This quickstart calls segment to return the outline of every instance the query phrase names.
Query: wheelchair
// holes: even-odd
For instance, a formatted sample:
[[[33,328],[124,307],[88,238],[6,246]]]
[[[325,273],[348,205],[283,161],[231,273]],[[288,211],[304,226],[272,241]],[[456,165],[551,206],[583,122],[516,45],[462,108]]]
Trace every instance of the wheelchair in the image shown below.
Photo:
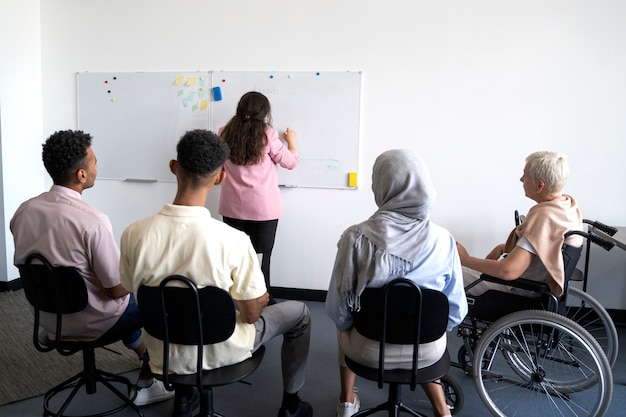
[[[565,297],[565,310],[560,312],[572,319],[585,328],[598,342],[603,349],[611,366],[615,365],[617,359],[619,348],[618,332],[612,319],[601,303],[587,293],[587,281],[590,262],[591,245],[594,244],[609,252],[615,244],[589,232],[582,235],[586,238],[584,266],[582,270],[577,268],[571,274]],[[617,229],[599,222],[583,219],[583,223],[587,224],[611,236],[616,233]]]
[[[453,364],[472,376],[480,398],[493,416],[603,416],[609,407],[613,390],[611,365],[604,348],[585,327],[587,320],[580,318],[580,323],[567,316],[567,298],[572,294],[585,302],[585,309],[596,308],[604,310],[592,297],[580,290],[569,289],[562,298],[554,296],[545,283],[520,278],[513,281],[506,281],[483,274],[478,281],[489,281],[517,288],[517,293],[490,290],[478,296],[468,295],[469,313],[456,332],[464,341],[458,353],[458,363]],[[564,245],[562,251],[564,261],[566,286],[576,267],[583,248]],[[570,231],[565,236],[579,234],[599,244],[610,243],[582,231]],[[611,332],[612,321],[606,313],[608,329],[594,322],[593,326],[605,334]],[[472,283],[466,288],[466,292],[476,284]]]
[[[618,332],[612,319],[602,304],[586,292],[590,261],[591,245],[594,244],[609,252],[615,244],[589,232],[575,232],[585,238],[584,249],[585,254],[584,266],[582,270],[574,266],[565,273],[566,282],[565,294],[560,301],[560,313],[570,318],[587,330],[602,347],[611,366],[615,365],[619,350]],[[583,219],[583,223],[591,226],[596,229],[600,230],[611,237],[619,230],[597,221]],[[515,214],[516,227],[523,221],[524,215],[519,215],[516,209]],[[579,254],[573,261],[574,265],[578,263]],[[568,260],[564,255],[564,264]]]

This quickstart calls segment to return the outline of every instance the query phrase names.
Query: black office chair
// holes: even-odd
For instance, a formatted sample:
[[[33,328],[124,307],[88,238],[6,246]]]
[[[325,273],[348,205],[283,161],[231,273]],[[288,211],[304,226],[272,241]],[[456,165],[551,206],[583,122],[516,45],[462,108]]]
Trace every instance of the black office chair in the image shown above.
[[[216,287],[209,286],[198,289],[194,283],[184,276],[172,275],[164,279],[159,286],[140,286],[137,296],[141,316],[145,331],[154,337],[163,341],[163,375],[154,375],[163,381],[168,391],[179,385],[196,387],[200,394],[200,417],[222,416],[214,411],[212,388],[241,381],[257,369],[264,355],[266,347],[262,346],[253,353],[251,357],[239,363],[210,370],[203,370],[203,346],[225,341],[232,335],[235,328],[236,319],[235,304],[228,292]],[[169,374],[169,343],[198,346],[197,353],[196,373],[187,375]],[[171,282],[182,286],[167,286]]]
[[[25,294],[28,301],[34,308],[33,342],[37,350],[44,352],[55,350],[64,357],[79,352],[83,353],[83,370],[74,376],[51,389],[44,395],[44,415],[62,417],[79,390],[84,386],[88,395],[96,394],[98,383],[116,395],[121,401],[113,401],[113,407],[101,412],[90,414],[90,416],[106,416],[117,412],[127,407],[132,407],[139,416],[143,416],[142,411],[132,402],[136,396],[136,386],[126,378],[98,369],[95,362],[95,349],[106,346],[119,340],[99,340],[91,342],[66,341],[62,339],[63,319],[64,315],[81,312],[87,306],[88,300],[87,289],[83,278],[75,268],[60,266],[53,267],[45,257],[39,254],[31,254],[26,259],[24,264],[18,266]],[[56,315],[55,340],[39,340],[40,324],[40,311]],[[72,390],[56,412],[52,410],[55,397],[68,390]],[[123,392],[113,384],[122,385],[127,392]]]
[[[402,404],[401,385],[408,385],[412,391],[420,384],[435,381],[443,377],[450,369],[450,358],[447,351],[436,363],[428,367],[419,369],[417,361],[419,344],[435,341],[447,332],[449,305],[446,296],[438,291],[420,288],[412,281],[403,278],[399,278],[387,283],[383,288],[366,288],[360,298],[361,310],[354,314],[354,327],[362,335],[370,339],[379,341],[379,364],[376,369],[358,363],[347,356],[345,358],[347,366],[359,376],[378,383],[378,388],[383,388],[385,383],[389,384],[389,393],[387,401],[373,408],[363,410],[353,415],[353,417],[367,416],[380,411],[388,411],[388,415],[396,417],[403,411],[418,417],[426,416]],[[412,369],[384,370],[385,343],[413,345]]]

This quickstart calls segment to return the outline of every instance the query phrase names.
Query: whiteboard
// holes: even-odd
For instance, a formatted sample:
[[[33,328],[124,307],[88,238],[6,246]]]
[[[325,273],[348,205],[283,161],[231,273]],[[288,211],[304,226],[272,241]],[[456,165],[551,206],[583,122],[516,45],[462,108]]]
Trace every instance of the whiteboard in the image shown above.
[[[357,72],[283,72],[208,71],[204,72],[134,72],[107,73],[87,72],[77,74],[78,108],[78,128],[93,135],[93,148],[98,159],[99,178],[135,181],[174,181],[167,162],[175,157],[175,148],[179,139],[189,129],[209,129],[216,132],[234,115],[239,98],[248,91],[259,91],[269,98],[272,109],[273,126],[281,133],[288,127],[297,132],[297,147],[300,158],[300,164],[292,171],[279,168],[279,181],[281,185],[297,187],[349,188],[349,173],[357,173],[359,147],[361,74]],[[213,87],[219,88],[220,95],[213,94]]]
[[[78,87],[78,128],[94,136],[92,146],[98,160],[98,176],[102,179],[140,180],[145,181],[176,180],[169,170],[169,160],[175,159],[175,146],[184,132],[191,129],[209,129],[208,96],[210,92],[210,72],[178,73],[161,72],[157,73],[79,73],[77,77]]]
[[[349,186],[348,177],[350,172],[357,172],[359,143],[361,74],[357,72],[258,72],[222,71],[213,73],[213,86],[220,89],[222,100],[214,102],[211,111],[212,126],[216,131],[227,123],[234,114],[240,97],[248,91],[257,91],[263,93],[270,100],[273,127],[281,133],[288,127],[297,132],[297,148],[300,159],[299,165],[293,170],[278,169],[279,183],[288,186],[338,188],[345,188]]]

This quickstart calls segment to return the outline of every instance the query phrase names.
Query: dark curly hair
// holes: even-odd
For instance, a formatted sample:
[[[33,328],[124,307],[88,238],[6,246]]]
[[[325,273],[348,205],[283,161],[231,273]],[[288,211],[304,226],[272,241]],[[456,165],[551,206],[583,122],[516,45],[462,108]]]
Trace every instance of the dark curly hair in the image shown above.
[[[267,143],[267,138],[265,132],[267,126],[271,124],[271,109],[269,101],[266,96],[258,92],[253,91],[245,94],[240,98],[235,115],[230,120],[226,125],[221,133],[222,137],[230,149],[230,157],[231,162],[237,165],[253,165],[261,162],[263,157],[263,150]]]
[[[197,129],[186,132],[182,137],[177,145],[177,159],[179,166],[183,168],[187,173],[196,176],[205,177],[209,176],[222,166],[228,157],[228,147],[219,136],[209,130]]]
[[[42,160],[47,171],[56,185],[65,185],[69,183],[74,172],[85,167],[87,152],[87,148],[91,147],[92,136],[80,130],[63,130],[56,132],[50,136],[42,146]]]

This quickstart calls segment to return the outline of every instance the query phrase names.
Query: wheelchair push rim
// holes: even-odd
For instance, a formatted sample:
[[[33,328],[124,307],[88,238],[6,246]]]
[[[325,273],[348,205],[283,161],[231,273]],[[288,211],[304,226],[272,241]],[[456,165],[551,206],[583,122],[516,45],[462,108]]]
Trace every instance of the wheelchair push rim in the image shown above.
[[[601,347],[586,330],[572,320],[555,313],[538,310],[526,310],[507,315],[490,325],[482,335],[477,345],[473,360],[474,380],[479,396],[493,416],[531,415],[554,416],[603,416],[609,406],[612,394],[612,375],[609,363]]]

